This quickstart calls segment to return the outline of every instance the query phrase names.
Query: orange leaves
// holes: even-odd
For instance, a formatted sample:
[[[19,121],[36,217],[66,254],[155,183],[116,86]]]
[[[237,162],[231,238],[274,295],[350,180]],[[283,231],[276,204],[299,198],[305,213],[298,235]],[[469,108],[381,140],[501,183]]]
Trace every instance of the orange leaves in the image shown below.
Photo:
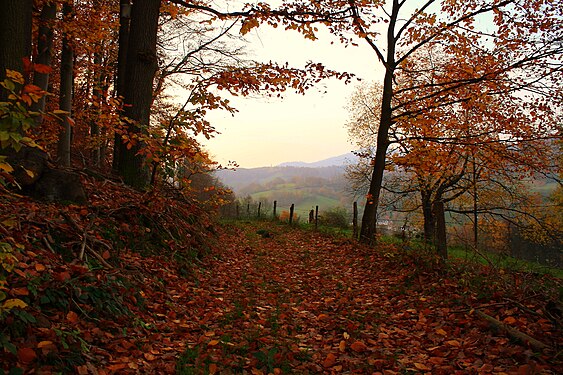
[[[242,25],[240,31],[241,35],[244,35],[251,31],[254,27],[255,28],[259,26],[259,21],[255,18],[248,18],[243,20]]]
[[[322,365],[326,368],[329,368],[335,365],[336,363],[336,357],[334,354],[330,353],[329,353],[324,360]]]
[[[18,358],[22,363],[27,364],[28,364],[34,361],[37,357],[37,355],[35,351],[31,348],[28,348],[24,347],[19,349],[18,348],[17,354]]]
[[[361,341],[355,341],[350,345],[350,349],[357,353],[362,353],[366,351],[367,350],[367,346]]]
[[[68,321],[72,324],[76,324],[78,321],[78,316],[75,312],[71,311],[69,311],[66,316],[67,321]]]

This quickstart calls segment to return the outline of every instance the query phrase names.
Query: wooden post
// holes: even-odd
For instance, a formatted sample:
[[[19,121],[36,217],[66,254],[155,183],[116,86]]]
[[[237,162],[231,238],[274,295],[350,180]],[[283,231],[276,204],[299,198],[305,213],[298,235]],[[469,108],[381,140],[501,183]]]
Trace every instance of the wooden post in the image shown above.
[[[291,204],[289,218],[289,224],[291,225],[293,221],[294,208],[294,204]]]
[[[247,217],[250,217],[250,203],[248,203],[247,206]]]
[[[261,202],[259,202],[258,208],[257,217],[260,218],[261,210]]]
[[[436,241],[437,251],[439,255],[443,260],[447,260],[447,251],[446,228],[445,217],[444,204],[441,200],[435,203],[435,213],[437,222],[437,226]]]
[[[238,201],[236,204],[236,219],[240,219],[240,207]]]
[[[276,219],[277,217],[276,212],[277,206],[277,202],[275,199],[273,207],[273,218]]]
[[[353,237],[354,239],[358,239],[358,211],[357,202],[353,202]]]
[[[319,229],[318,228],[318,218],[319,206],[317,205],[315,209],[315,230]]]

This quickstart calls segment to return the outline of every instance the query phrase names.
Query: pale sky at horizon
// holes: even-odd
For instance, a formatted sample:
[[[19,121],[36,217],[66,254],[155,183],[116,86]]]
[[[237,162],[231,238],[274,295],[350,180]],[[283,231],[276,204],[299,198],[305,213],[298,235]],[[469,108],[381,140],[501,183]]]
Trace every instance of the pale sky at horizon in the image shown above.
[[[335,79],[323,81],[304,95],[286,92],[283,99],[275,98],[254,98],[232,97],[231,102],[239,111],[234,117],[224,111],[211,113],[208,118],[221,134],[210,140],[203,139],[202,143],[216,161],[224,165],[229,161],[235,161],[242,167],[274,166],[283,162],[296,161],[313,162],[349,152],[354,149],[348,138],[347,133],[344,127],[348,114],[344,107],[358,82],[354,80],[349,86]],[[337,41],[330,45],[332,35],[321,30],[316,41],[305,40],[301,35],[293,31],[286,31],[281,28],[275,29],[268,26],[262,26],[247,35],[249,52],[248,57],[261,61],[287,62],[294,67],[304,67],[308,61],[323,63],[329,69],[354,73],[364,81],[373,81],[380,78],[382,69],[376,58],[375,54],[363,41],[359,41],[359,47],[345,47]]]

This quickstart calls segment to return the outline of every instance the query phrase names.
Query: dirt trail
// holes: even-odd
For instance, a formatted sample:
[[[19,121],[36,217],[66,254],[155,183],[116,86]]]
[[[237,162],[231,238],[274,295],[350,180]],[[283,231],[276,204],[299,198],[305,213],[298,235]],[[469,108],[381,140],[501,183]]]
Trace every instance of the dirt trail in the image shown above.
[[[558,373],[557,367],[521,345],[512,343],[500,333],[495,337],[482,321],[464,311],[466,303],[476,298],[450,280],[439,280],[436,276],[414,272],[414,266],[408,262],[401,263],[400,255],[391,251],[372,251],[347,241],[270,224],[268,233],[258,232],[259,226],[250,223],[245,228],[227,227],[221,235],[216,249],[195,272],[195,282],[182,282],[168,292],[183,309],[173,313],[172,320],[177,326],[169,338],[174,341],[183,340],[184,350],[178,361],[180,373],[250,373],[254,374],[281,373],[356,373],[360,374],[429,373],[435,374],[474,373]]]

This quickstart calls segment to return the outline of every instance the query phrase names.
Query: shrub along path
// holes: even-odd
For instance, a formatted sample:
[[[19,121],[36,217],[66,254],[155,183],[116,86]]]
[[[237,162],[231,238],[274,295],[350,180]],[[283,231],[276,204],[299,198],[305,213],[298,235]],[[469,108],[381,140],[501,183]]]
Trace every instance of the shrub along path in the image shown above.
[[[249,224],[242,227],[227,227],[223,229],[217,246],[201,268],[195,270],[193,281],[178,281],[162,291],[175,302],[169,307],[156,300],[154,308],[161,310],[162,320],[154,325],[159,332],[171,331],[170,337],[159,342],[149,338],[151,356],[138,364],[152,369],[171,367],[172,356],[166,356],[167,340],[183,347],[175,365],[178,373],[250,373],[254,374],[305,373],[427,373],[438,374],[471,373],[561,373],[561,368],[549,349],[543,354],[508,338],[502,331],[492,332],[487,322],[469,311],[468,306],[474,307],[551,346],[561,345],[561,338],[549,320],[543,314],[539,300],[533,300],[534,292],[521,298],[521,304],[504,298],[518,298],[502,294],[503,279],[496,280],[496,286],[483,287],[481,296],[470,290],[478,282],[488,282],[487,274],[451,273],[449,277],[440,277],[427,263],[389,248],[373,251],[348,241],[270,224],[265,230],[258,224]]]

